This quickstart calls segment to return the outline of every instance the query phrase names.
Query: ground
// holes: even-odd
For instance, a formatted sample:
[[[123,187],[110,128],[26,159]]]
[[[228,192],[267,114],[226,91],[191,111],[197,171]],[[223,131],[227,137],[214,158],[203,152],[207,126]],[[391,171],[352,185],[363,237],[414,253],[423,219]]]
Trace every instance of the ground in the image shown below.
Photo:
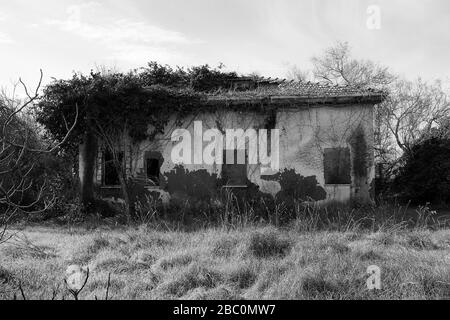
[[[374,233],[358,231],[338,232],[302,232],[295,228],[277,229],[273,227],[251,227],[233,230],[213,229],[191,232],[155,231],[147,227],[107,228],[91,230],[81,227],[28,227],[12,230],[15,235],[9,242],[0,246],[0,299],[26,299],[72,299],[63,282],[65,270],[71,263],[89,267],[90,275],[86,286],[79,296],[80,299],[104,299],[109,275],[110,279],[109,298],[114,299],[360,299],[450,299],[450,230],[403,230],[391,229]],[[381,289],[372,291],[367,289],[367,267],[375,265],[381,268]]]

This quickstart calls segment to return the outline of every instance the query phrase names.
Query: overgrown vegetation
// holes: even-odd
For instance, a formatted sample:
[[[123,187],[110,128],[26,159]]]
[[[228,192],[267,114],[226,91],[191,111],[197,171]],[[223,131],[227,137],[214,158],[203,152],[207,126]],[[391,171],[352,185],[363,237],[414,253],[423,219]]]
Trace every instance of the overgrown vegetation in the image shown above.
[[[403,157],[403,163],[399,168],[392,186],[392,190],[397,193],[403,199],[411,199],[415,205],[427,202],[431,202],[437,204],[446,204],[450,203],[450,163],[448,160],[450,157],[450,140],[436,137],[426,140],[417,144],[412,147],[410,152]]]
[[[448,269],[450,245],[448,218],[433,210],[428,203],[449,204],[449,147],[446,97],[439,85],[428,85],[422,82],[400,82],[384,68],[369,62],[350,59],[348,47],[342,46],[328,51],[324,57],[315,61],[317,77],[333,82],[395,89],[384,110],[377,109],[378,162],[388,165],[386,180],[389,204],[382,199],[375,206],[329,204],[325,206],[308,202],[294,189],[270,199],[256,192],[247,197],[229,193],[212,197],[204,203],[189,200],[164,204],[150,197],[135,198],[133,181],[128,180],[119,153],[120,146],[128,136],[135,142],[153,138],[164,129],[172,113],[181,118],[196,106],[205,93],[229,87],[238,74],[204,66],[187,69],[175,69],[152,62],[145,68],[125,73],[92,72],[88,75],[76,74],[70,80],[56,80],[47,86],[34,109],[36,119],[47,129],[44,136],[32,125],[24,109],[38,101],[39,85],[34,95],[28,93],[25,101],[4,97],[0,99],[0,116],[2,149],[0,158],[2,194],[0,198],[0,299],[27,298],[62,299],[75,298],[92,299],[106,295],[115,298],[262,299],[441,299],[450,297],[450,275]],[[120,180],[125,206],[114,207],[96,199],[92,176],[99,140],[112,152],[114,164]],[[359,157],[354,157],[352,167],[356,177],[367,175],[366,138],[360,129],[349,142]],[[62,281],[64,270],[70,264],[85,266],[89,276],[80,291],[68,291]],[[7,229],[12,212],[27,220],[46,221],[52,228]],[[370,291],[365,287],[366,268],[374,264],[382,269],[382,290]],[[392,138],[404,154],[401,158],[392,148]],[[78,172],[78,152],[83,162],[82,172]],[[404,206],[413,199],[415,207]],[[267,125],[274,121],[273,116],[267,119]],[[64,224],[60,229],[54,227],[55,223]]]
[[[37,214],[47,211],[55,202],[57,197],[52,188],[59,182],[57,178],[53,179],[56,175],[48,168],[44,164],[56,159],[55,154],[71,133],[78,119],[78,111],[76,107],[74,116],[69,124],[66,120],[65,132],[61,132],[61,142],[53,143],[40,136],[38,128],[33,124],[32,119],[27,111],[37,101],[43,74],[41,70],[41,76],[38,84],[33,91],[21,80],[15,85],[12,96],[8,96],[3,90],[0,95],[0,243],[10,240],[6,234],[7,226],[16,215],[24,215]],[[25,98],[18,98],[14,93],[21,88],[24,93]]]
[[[380,191],[386,191],[399,165],[403,160],[403,156],[409,156],[413,147],[434,136],[448,137],[450,109],[450,102],[448,98],[448,92],[443,86],[442,81],[438,80],[427,82],[420,78],[414,79],[406,79],[392,72],[389,67],[373,61],[357,58],[352,54],[350,45],[346,42],[338,42],[313,58],[313,69],[309,72],[315,80],[335,85],[353,85],[364,88],[375,88],[385,90],[388,94],[385,101],[375,107],[374,149],[375,153],[375,162],[378,166],[377,171],[378,176],[377,183]],[[305,71],[294,68],[291,73],[291,77],[305,81]]]
[[[296,228],[285,229],[250,227],[235,230],[217,229],[206,229],[193,232],[155,231],[147,228],[103,229],[91,231],[81,228],[54,228],[32,227],[19,231],[20,237],[28,239],[23,245],[29,245],[30,249],[14,251],[14,244],[6,244],[0,248],[0,299],[22,299],[19,283],[27,299],[73,299],[63,283],[65,268],[75,262],[89,268],[89,278],[85,287],[79,294],[78,299],[103,299],[107,287],[110,299],[362,299],[448,299],[450,295],[450,274],[448,269],[450,246],[450,233],[444,230],[430,231],[420,228],[409,230],[394,224],[390,224],[374,232],[366,232],[354,226],[345,232],[322,231],[298,232]],[[366,268],[372,264],[381,268],[381,290],[369,291],[366,286]],[[50,252],[45,255],[37,252]]]
[[[192,222],[206,216],[208,225],[216,220],[215,213],[224,222],[235,224],[237,219],[244,224],[260,220],[282,224],[298,216],[297,202],[304,199],[295,199],[289,194],[283,203],[272,203],[268,200],[257,198],[263,205],[256,210],[254,203],[248,204],[242,202],[228,206],[200,206],[190,203],[165,208],[152,206],[150,211],[142,212],[149,206],[136,196],[135,184],[127,175],[120,152],[128,136],[135,142],[153,138],[164,129],[170,114],[176,114],[181,118],[202,100],[204,93],[230,88],[231,81],[239,77],[235,72],[225,72],[222,67],[212,68],[206,65],[186,69],[160,65],[156,62],[150,62],[146,67],[125,73],[117,72],[92,72],[88,75],[78,74],[67,80],[55,80],[46,87],[40,97],[35,96],[31,102],[38,101],[34,109],[34,116],[46,130],[45,137],[36,136],[37,143],[51,145],[53,141],[59,142],[58,154],[41,157],[34,167],[32,180],[34,187],[48,181],[48,192],[42,198],[48,201],[52,195],[56,195],[53,209],[44,214],[44,218],[70,212],[73,220],[83,219],[85,213],[106,215],[114,215],[121,210],[125,211],[127,220],[155,219],[162,216],[171,220],[170,211],[183,212],[183,220],[174,223]],[[391,182],[400,164],[411,160],[414,143],[422,141],[432,133],[445,137],[448,122],[446,117],[448,108],[445,95],[439,86],[430,86],[419,81],[416,87],[409,83],[402,83],[383,66],[368,61],[352,59],[348,44],[341,43],[326,51],[324,55],[314,59],[315,77],[332,83],[389,89],[398,88],[388,103],[377,109],[376,147],[377,161],[383,168],[376,190],[383,190],[389,197],[396,188],[391,188]],[[99,141],[103,143],[102,148],[111,149],[114,166],[117,172],[125,205],[117,211],[98,199],[92,179]],[[406,201],[414,199],[420,204],[433,201],[446,202],[445,195],[446,175],[442,173],[429,181],[426,194],[417,195],[407,190],[415,187],[406,187],[400,199]],[[356,135],[350,142],[361,157],[353,158],[353,168],[356,175],[366,176],[365,137]],[[408,181],[406,166],[400,172],[396,185],[401,187],[415,181]],[[391,154],[393,138],[397,138],[398,147],[405,152],[404,158]],[[435,159],[434,173],[444,171],[443,156]],[[78,172],[78,158],[83,162],[82,171]],[[394,122],[390,117],[410,120]],[[228,199],[217,199],[219,203],[227,203]],[[391,145],[387,147],[381,145],[388,140]],[[427,108],[433,111],[430,116],[426,113]],[[442,193],[433,192],[433,186]],[[274,121],[273,116],[266,121]],[[68,128],[72,133],[67,136]]]
[[[237,74],[233,72],[225,72],[218,68],[211,68],[207,65],[185,69],[179,68],[175,69],[152,62],[146,67],[126,73],[114,72],[91,72],[88,76],[75,73],[70,80],[55,80],[45,88],[35,110],[37,120],[55,140],[61,141],[67,129],[67,120],[78,111],[79,119],[71,135],[61,146],[66,153],[74,155],[78,152],[83,169],[80,173],[80,199],[85,212],[95,211],[97,206],[93,181],[94,167],[98,148],[103,147],[111,153],[113,166],[117,172],[127,213],[131,217],[135,212],[135,200],[132,193],[132,182],[128,179],[121,156],[124,146],[130,137],[132,143],[137,143],[145,139],[152,141],[157,134],[163,133],[171,115],[180,119],[198,105],[205,92],[229,87],[231,80],[237,78]]]

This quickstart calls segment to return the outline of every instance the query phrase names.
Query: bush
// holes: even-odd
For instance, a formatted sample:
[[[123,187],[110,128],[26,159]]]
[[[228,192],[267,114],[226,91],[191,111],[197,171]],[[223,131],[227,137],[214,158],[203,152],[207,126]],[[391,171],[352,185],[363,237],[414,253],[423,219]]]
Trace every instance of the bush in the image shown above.
[[[415,204],[423,204],[428,202],[438,204],[450,204],[450,139],[445,139],[431,138],[413,146],[410,153],[405,155],[403,164],[398,170],[392,186],[392,190],[398,193],[403,200],[412,202]]]

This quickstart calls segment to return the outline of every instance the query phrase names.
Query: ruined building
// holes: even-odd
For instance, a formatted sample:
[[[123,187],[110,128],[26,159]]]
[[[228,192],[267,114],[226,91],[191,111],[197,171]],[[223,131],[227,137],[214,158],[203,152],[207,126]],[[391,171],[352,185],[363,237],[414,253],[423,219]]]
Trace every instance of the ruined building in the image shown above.
[[[186,115],[180,123],[174,120],[167,124],[165,133],[161,134],[151,141],[144,141],[136,145],[125,143],[121,152],[127,176],[151,194],[156,195],[165,203],[172,199],[211,198],[220,190],[243,190],[250,188],[259,193],[280,199],[287,198],[308,201],[341,201],[356,200],[362,202],[372,202],[374,172],[374,106],[384,100],[384,94],[379,91],[348,86],[333,86],[314,83],[292,82],[282,80],[241,78],[234,81],[229,91],[210,93],[194,112]],[[226,143],[217,145],[224,150],[222,155],[216,155],[219,159],[229,153],[238,157],[241,152],[243,161],[236,163],[208,163],[202,159],[202,154],[210,143],[210,139],[198,140],[209,129],[225,134],[227,129],[254,129],[256,141],[260,142],[259,137],[263,132],[267,139],[267,152],[277,164],[277,168],[264,167],[262,163],[251,163],[249,151],[250,139],[246,139],[244,145],[236,146],[237,152],[227,149]],[[99,147],[94,177],[104,198],[121,198],[120,187],[114,169],[109,163],[111,156],[106,149]],[[182,139],[193,150],[183,150],[184,163],[173,161],[173,148],[179,145]],[[174,137],[174,132],[181,129],[190,136]],[[272,144],[273,132],[279,136],[278,144]],[[275,161],[275,151],[279,157]]]

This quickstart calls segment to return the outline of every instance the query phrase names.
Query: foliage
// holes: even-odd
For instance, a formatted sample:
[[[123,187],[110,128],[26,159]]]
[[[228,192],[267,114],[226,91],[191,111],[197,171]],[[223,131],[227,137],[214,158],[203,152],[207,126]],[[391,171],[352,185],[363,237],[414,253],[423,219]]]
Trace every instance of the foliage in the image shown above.
[[[40,174],[38,168],[32,165],[35,161],[40,159],[36,154],[30,151],[30,149],[37,149],[41,147],[41,142],[33,127],[22,114],[14,115],[10,123],[5,127],[5,131],[0,134],[2,137],[15,144],[14,146],[5,146],[1,153],[1,161],[0,165],[2,188],[2,196],[5,194],[4,191],[9,189],[15,185],[19,185],[21,182],[25,173],[28,173],[27,184],[22,183],[22,187],[18,189],[15,193],[9,196],[11,200],[18,204],[26,205],[34,202],[36,193],[38,192],[43,179],[40,180],[41,184],[32,184],[27,189],[28,182]],[[2,125],[6,123],[8,117],[12,112],[4,102],[0,99],[0,104],[4,104],[0,108],[0,124]],[[8,207],[7,201],[1,201],[0,208]],[[25,148],[20,148],[21,144]]]
[[[164,66],[160,65],[156,62],[150,62],[146,68],[141,69],[140,77],[145,85],[160,85],[172,88],[188,88],[198,92],[204,92],[213,91],[222,88],[226,88],[230,86],[230,81],[239,77],[236,72],[225,72],[221,70],[225,67],[221,64],[216,68],[212,68],[207,65],[196,66],[186,69],[178,67],[174,69],[166,65]]]
[[[134,70],[127,73],[115,72],[92,72],[88,75],[76,74],[69,80],[55,80],[44,89],[44,93],[35,110],[37,120],[46,128],[49,135],[58,141],[62,139],[69,126],[67,119],[79,114],[78,121],[63,149],[70,154],[74,154],[81,145],[80,158],[83,164],[81,175],[80,193],[84,211],[90,211],[95,198],[92,183],[98,141],[111,152],[113,164],[119,179],[128,214],[134,214],[134,202],[127,183],[127,177],[121,156],[124,146],[129,145],[128,136],[133,144],[145,140],[153,140],[157,134],[162,133],[171,118],[180,119],[197,107],[203,98],[205,92],[230,86],[230,80],[238,76],[234,73],[228,73],[221,70],[222,66],[213,69],[206,65],[185,70],[181,68],[173,69],[168,66],[163,66],[151,61],[146,68]]]
[[[3,230],[11,217],[18,213],[40,213],[49,209],[54,202],[54,197],[46,195],[48,184],[47,178],[38,167],[38,163],[46,155],[50,155],[59,150],[59,146],[63,143],[71,132],[78,116],[75,116],[72,125],[66,127],[67,131],[61,135],[61,143],[56,144],[44,142],[38,134],[37,126],[31,120],[28,113],[28,108],[34,104],[38,98],[43,75],[41,70],[39,83],[32,92],[21,79],[14,87],[12,94],[8,95],[5,91],[0,94],[0,200],[0,228],[3,224]],[[25,95],[24,99],[19,99],[14,95],[20,85]]]
[[[353,134],[350,140],[350,143],[352,147],[354,155],[352,161],[352,169],[354,173],[355,177],[363,177],[367,176],[367,168],[369,167],[368,162],[368,153],[369,155],[368,148],[366,138],[362,127],[358,127],[356,131]]]
[[[406,200],[421,204],[428,202],[443,203],[450,203],[450,139],[444,139],[432,138],[412,146],[411,153],[404,155],[403,164],[399,169],[392,188],[396,191]]]
[[[44,219],[62,215],[60,214],[72,216],[79,212],[78,197],[78,180],[76,175],[77,171],[77,163],[74,159],[73,155],[62,152],[58,154],[44,154],[39,157],[35,163],[31,176],[37,185],[43,184],[45,180],[47,187],[42,199],[47,200],[54,199],[53,206],[46,211],[43,216],[39,217]]]
[[[95,126],[104,130],[113,128],[117,132],[129,131],[129,135],[136,141],[151,138],[156,134],[162,131],[167,122],[170,115],[186,112],[195,107],[202,97],[201,93],[229,86],[230,80],[237,77],[236,73],[223,72],[220,67],[213,69],[207,65],[195,67],[186,70],[179,68],[173,69],[169,66],[162,66],[155,62],[149,62],[148,67],[126,73],[104,73],[91,71],[90,75],[74,74],[70,80],[55,80],[44,89],[44,93],[36,109],[37,119],[58,141],[66,131],[67,121],[75,112],[76,105],[80,110],[80,120],[72,137],[66,147],[76,147],[79,143],[81,137],[87,126]]]

